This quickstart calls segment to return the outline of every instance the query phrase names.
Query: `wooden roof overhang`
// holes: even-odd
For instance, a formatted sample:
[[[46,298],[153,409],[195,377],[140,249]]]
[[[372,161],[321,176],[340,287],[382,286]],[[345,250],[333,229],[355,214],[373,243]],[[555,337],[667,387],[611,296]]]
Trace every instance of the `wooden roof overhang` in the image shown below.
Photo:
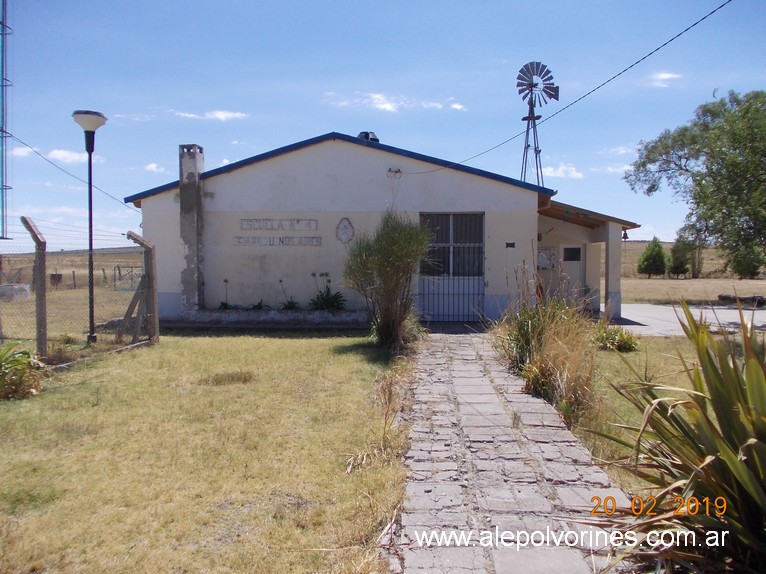
[[[610,222],[621,224],[623,231],[640,227],[637,223],[617,218],[604,214],[563,203],[551,200],[544,202],[538,202],[538,213],[550,218],[592,229],[603,226]]]

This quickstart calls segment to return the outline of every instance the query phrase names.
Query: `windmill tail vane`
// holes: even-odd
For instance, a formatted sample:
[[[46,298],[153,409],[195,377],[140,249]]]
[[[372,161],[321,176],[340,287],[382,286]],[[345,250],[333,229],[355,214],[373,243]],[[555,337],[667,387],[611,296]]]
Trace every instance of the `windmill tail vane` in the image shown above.
[[[539,107],[551,100],[559,101],[559,87],[554,85],[552,73],[544,63],[534,61],[526,64],[520,69],[517,78],[517,84],[518,92],[523,101],[527,102],[529,107],[528,115],[521,119],[527,123],[521,174],[521,181],[527,181],[527,166],[529,162],[529,149],[534,146],[534,157],[537,185],[544,186],[537,129],[537,121],[542,117],[535,114],[535,107]],[[530,134],[533,138],[530,144]]]

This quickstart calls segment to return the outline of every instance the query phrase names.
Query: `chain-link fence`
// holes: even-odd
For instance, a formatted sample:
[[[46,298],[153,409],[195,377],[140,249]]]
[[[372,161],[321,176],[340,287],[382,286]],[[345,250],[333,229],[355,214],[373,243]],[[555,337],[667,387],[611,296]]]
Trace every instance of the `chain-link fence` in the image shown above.
[[[87,230],[67,231],[67,239],[76,244],[84,242],[85,248],[51,249],[51,245],[66,243],[56,239],[62,232],[54,225],[37,225],[26,219],[31,225],[29,237],[0,242],[0,335],[4,341],[18,341],[43,355],[51,362],[62,362],[102,350],[106,350],[150,336],[146,331],[146,304],[141,302],[146,290],[145,249],[122,235],[94,240],[93,263],[93,304],[97,340],[95,345],[88,345],[89,323],[89,251],[87,247]],[[33,240],[36,232],[48,245],[43,254]],[[35,269],[44,258],[44,272]],[[77,232],[84,237],[71,237]],[[41,312],[46,320],[41,323]]]

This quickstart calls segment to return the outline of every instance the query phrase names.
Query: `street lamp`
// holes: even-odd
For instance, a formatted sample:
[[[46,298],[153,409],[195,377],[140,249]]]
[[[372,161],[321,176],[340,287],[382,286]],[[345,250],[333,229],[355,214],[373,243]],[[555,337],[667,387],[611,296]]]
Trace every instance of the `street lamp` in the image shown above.
[[[92,157],[95,139],[95,131],[106,123],[107,119],[101,112],[85,110],[75,110],[72,115],[75,122],[84,129],[86,149],[88,156],[88,203],[89,255],[88,277],[89,293],[89,333],[87,339],[89,344],[96,342],[94,307],[94,275],[93,252],[93,210]]]

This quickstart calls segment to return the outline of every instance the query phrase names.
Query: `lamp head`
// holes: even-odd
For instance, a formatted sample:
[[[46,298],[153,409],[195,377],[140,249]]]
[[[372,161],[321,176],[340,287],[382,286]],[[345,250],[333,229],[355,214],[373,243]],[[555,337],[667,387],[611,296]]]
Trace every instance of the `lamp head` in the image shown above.
[[[75,122],[81,126],[85,132],[94,132],[106,123],[107,119],[102,113],[96,111],[84,110],[77,110],[73,112],[72,116]]]

